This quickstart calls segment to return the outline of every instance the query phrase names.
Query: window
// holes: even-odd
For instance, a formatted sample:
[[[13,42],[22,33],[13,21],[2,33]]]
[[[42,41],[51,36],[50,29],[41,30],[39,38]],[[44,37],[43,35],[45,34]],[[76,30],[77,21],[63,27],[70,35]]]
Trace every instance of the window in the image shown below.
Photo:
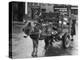
[[[71,14],[78,15],[78,9],[71,9]]]

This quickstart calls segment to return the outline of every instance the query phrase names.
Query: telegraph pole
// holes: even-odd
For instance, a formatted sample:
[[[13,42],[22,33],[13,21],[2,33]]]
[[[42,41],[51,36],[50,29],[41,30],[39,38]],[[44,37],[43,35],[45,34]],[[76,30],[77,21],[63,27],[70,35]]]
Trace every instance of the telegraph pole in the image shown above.
[[[69,26],[68,31],[70,35],[71,33],[71,28],[72,24],[71,15],[71,8],[70,4],[67,8],[68,12],[68,16]]]

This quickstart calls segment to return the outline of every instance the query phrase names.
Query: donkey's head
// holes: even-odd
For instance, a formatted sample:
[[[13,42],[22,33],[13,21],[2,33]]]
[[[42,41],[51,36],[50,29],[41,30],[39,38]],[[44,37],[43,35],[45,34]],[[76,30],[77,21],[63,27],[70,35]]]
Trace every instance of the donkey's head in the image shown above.
[[[26,35],[30,35],[31,31],[32,31],[32,27],[31,22],[29,22],[24,26],[23,31]]]

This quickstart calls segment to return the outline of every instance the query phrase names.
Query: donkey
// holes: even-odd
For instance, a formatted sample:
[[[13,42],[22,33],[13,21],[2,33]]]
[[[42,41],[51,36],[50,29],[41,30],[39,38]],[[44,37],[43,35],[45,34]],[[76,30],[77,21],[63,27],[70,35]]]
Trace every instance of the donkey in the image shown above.
[[[38,23],[37,24],[30,22],[23,28],[23,31],[28,37],[29,35],[33,42],[33,50],[32,55],[33,57],[37,57],[38,47],[39,40],[44,40],[45,44],[45,48],[44,46],[45,50],[47,50],[49,45],[51,44],[52,46],[53,38],[52,34],[47,34],[47,32],[44,32],[48,29],[47,28],[42,26]],[[50,29],[49,28],[49,30],[50,30]]]

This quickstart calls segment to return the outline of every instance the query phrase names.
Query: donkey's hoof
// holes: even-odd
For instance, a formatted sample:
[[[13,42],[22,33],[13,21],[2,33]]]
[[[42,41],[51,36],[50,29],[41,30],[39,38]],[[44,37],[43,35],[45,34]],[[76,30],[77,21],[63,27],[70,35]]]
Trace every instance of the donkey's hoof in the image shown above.
[[[37,55],[32,54],[32,57],[37,57]]]
[[[37,55],[32,55],[32,57],[37,57]]]

